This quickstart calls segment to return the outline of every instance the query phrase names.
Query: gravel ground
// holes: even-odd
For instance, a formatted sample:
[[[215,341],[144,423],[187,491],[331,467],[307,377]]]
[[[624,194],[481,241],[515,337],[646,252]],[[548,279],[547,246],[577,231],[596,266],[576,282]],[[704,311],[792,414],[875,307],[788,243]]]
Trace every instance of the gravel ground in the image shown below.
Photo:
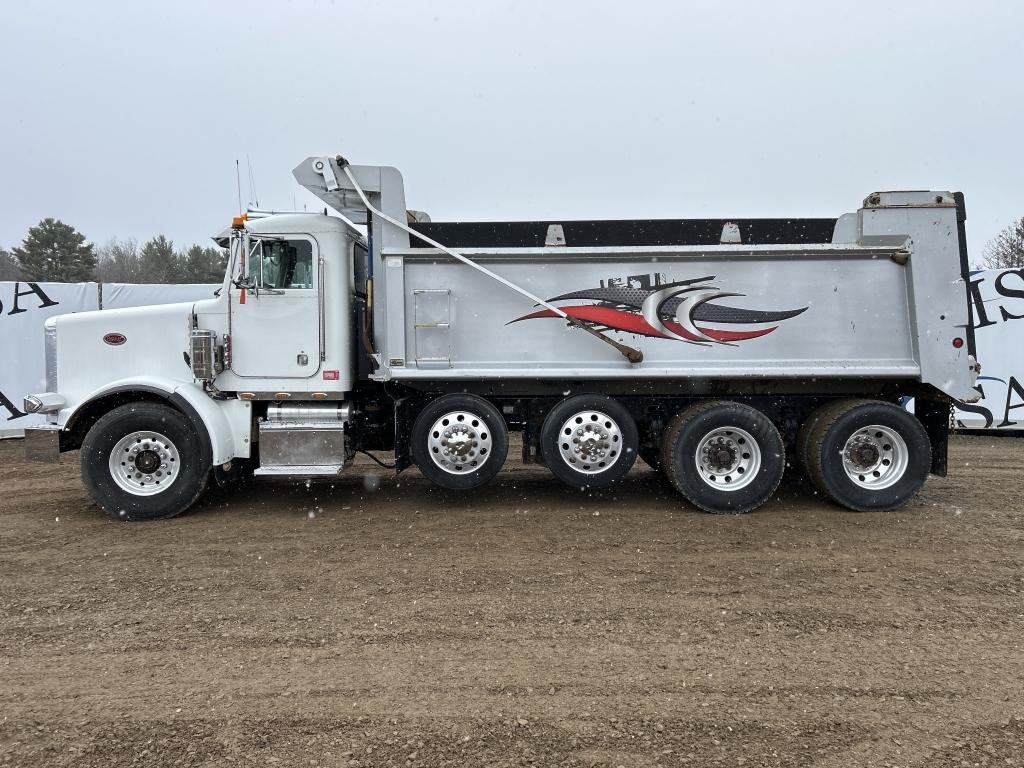
[[[950,478],[930,480],[919,498],[897,514],[858,514],[840,511],[792,480],[761,511],[742,517],[711,517],[686,506],[643,466],[613,493],[586,495],[561,487],[541,468],[512,463],[495,484],[470,496],[434,489],[414,471],[395,477],[362,462],[334,484],[256,482],[235,493],[211,497],[183,518],[130,525],[107,519],[88,499],[78,477],[76,454],[53,466],[24,464],[16,441],[0,442],[0,763],[21,766],[661,766],[1024,766],[1024,439],[970,437],[953,440]]]

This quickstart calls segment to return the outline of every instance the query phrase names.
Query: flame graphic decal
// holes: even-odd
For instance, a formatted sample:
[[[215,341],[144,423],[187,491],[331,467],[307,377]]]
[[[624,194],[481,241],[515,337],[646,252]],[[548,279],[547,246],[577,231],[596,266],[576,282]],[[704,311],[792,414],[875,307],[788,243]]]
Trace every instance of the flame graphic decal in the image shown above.
[[[778,311],[763,311],[713,304],[713,300],[740,296],[744,294],[723,291],[711,284],[715,276],[675,282],[652,289],[618,286],[589,289],[564,294],[547,299],[550,303],[582,299],[594,303],[562,305],[561,309],[570,317],[593,325],[601,330],[616,330],[656,338],[673,339],[697,345],[732,345],[736,342],[765,336],[778,328],[778,323],[803,313],[807,308]],[[542,309],[515,319],[511,322],[542,318],[559,318],[557,314],[548,309]],[[731,330],[715,327],[723,324],[747,326]]]

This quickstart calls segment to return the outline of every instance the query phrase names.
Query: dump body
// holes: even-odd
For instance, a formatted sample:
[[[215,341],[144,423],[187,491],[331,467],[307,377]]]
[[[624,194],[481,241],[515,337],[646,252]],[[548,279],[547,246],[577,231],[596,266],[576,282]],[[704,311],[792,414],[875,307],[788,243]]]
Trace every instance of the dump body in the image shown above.
[[[434,252],[386,252],[385,259],[387,323],[385,356],[392,378],[505,377],[606,378],[836,376],[916,377],[920,372],[912,335],[910,271],[891,260],[893,249],[823,248],[796,252],[783,246],[760,250],[721,248],[687,251],[666,247],[631,249],[542,249],[463,251],[469,257],[579,317],[602,324],[614,336],[644,352],[644,362],[634,365],[580,331],[477,273]],[[643,317],[661,298],[660,327]],[[956,335],[951,322],[946,344]],[[952,302],[944,308],[953,316]]]
[[[956,236],[956,209],[951,195],[928,193],[932,206],[869,208],[837,221],[833,243],[800,244],[591,247],[461,248],[460,253],[643,353],[643,361],[635,365],[558,316],[432,248],[384,248],[378,284],[377,338],[383,363],[378,377],[398,380],[511,378],[626,379],[779,379],[794,378],[907,380],[930,385],[959,400],[971,398],[974,375],[965,338],[967,311]]]

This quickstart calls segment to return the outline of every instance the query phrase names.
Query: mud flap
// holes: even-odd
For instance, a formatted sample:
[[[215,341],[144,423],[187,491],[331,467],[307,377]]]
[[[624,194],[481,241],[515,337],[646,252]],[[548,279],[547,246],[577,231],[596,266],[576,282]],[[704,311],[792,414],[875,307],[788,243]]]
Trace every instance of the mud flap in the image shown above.
[[[924,427],[929,437],[932,452],[930,473],[937,476],[946,477],[948,468],[948,443],[951,401],[944,397],[932,397],[916,396],[914,403],[915,414]]]

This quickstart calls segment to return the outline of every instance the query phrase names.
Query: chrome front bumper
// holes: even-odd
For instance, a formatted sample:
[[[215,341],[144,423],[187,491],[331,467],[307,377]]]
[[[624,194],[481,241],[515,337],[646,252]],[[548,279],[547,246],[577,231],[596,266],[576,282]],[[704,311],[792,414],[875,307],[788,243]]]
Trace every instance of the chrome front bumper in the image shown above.
[[[26,428],[24,441],[25,455],[26,460],[40,462],[55,462],[60,456],[59,443],[60,428],[56,426],[51,427],[40,427]]]

